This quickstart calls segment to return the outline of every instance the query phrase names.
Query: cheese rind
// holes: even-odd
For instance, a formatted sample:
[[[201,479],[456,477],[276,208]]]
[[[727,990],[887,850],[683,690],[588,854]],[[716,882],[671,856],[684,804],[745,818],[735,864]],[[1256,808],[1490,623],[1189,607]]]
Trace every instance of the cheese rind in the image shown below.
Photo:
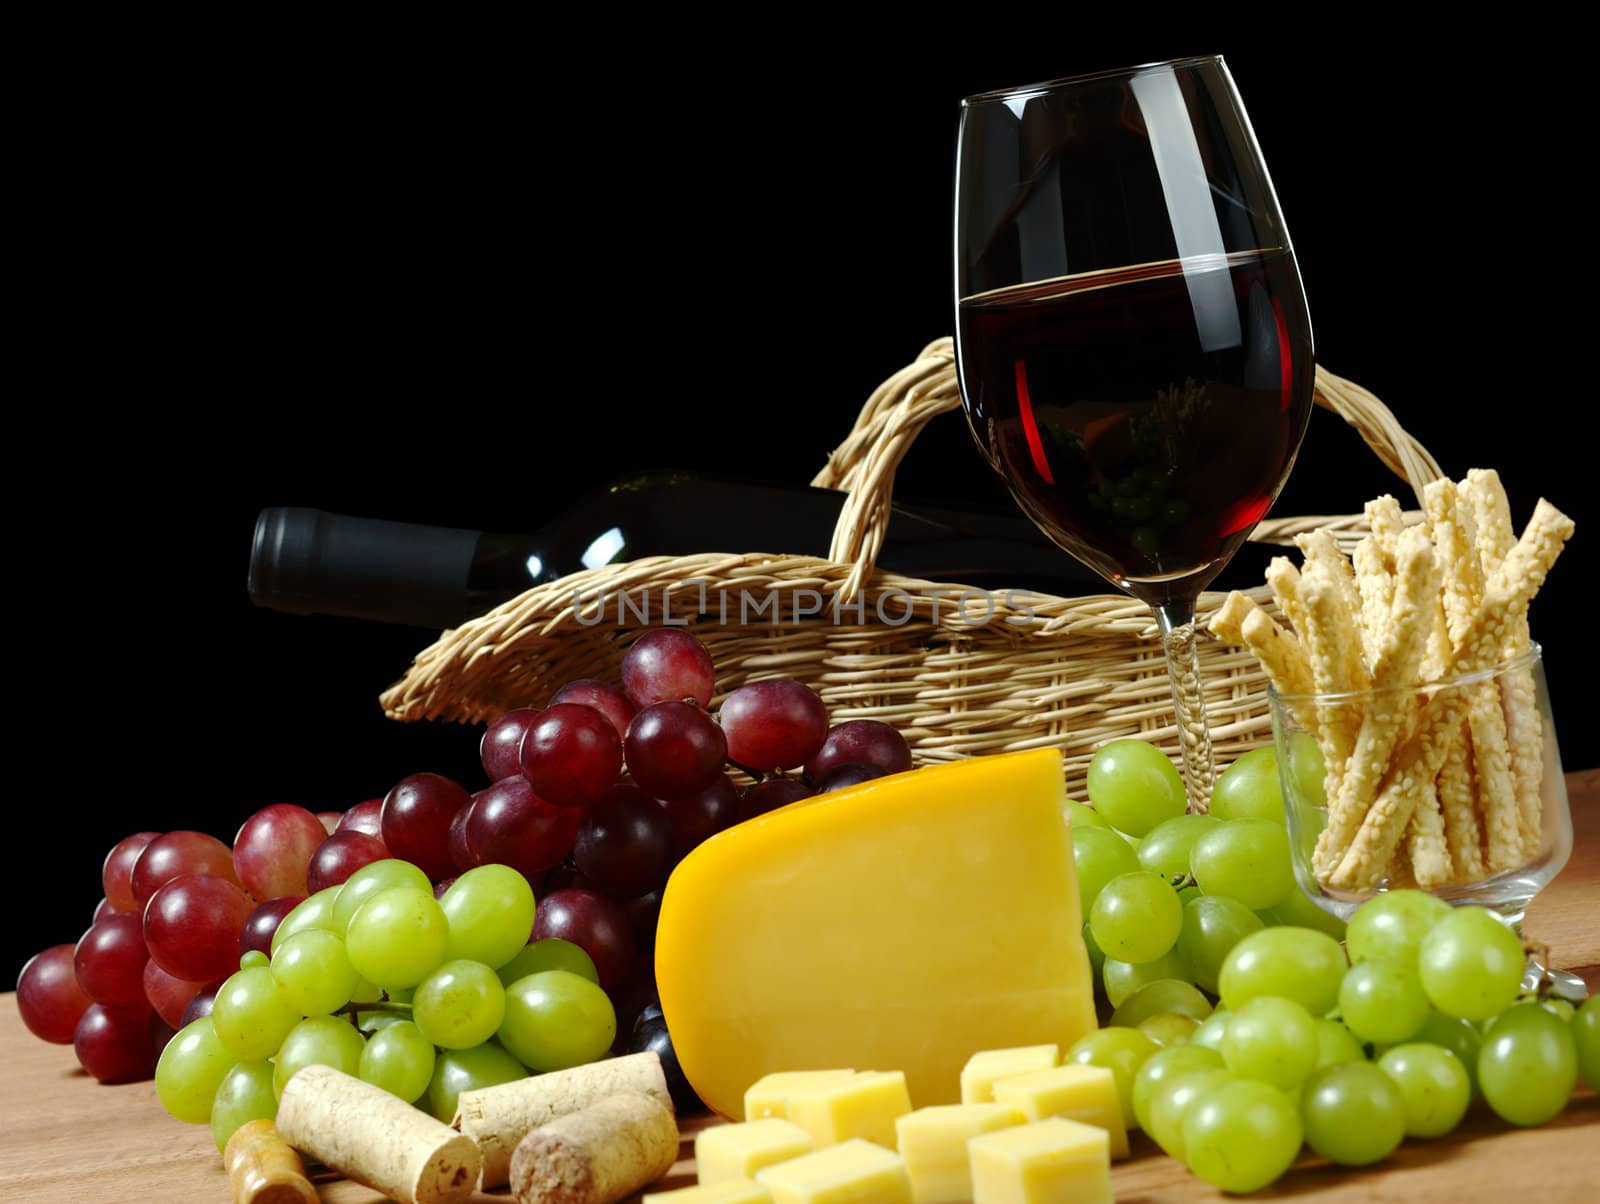
[[[819,1148],[855,1138],[861,1138],[890,1149],[895,1148],[895,1120],[912,1110],[903,1071],[861,1073],[841,1082],[817,1086],[790,1094],[787,1105],[789,1120],[807,1132]]]
[[[1054,1043],[1064,1048],[1095,1027],[1092,986],[1085,948],[1059,752],[1039,750],[985,757],[894,775],[790,805],[710,837],[682,860],[667,884],[658,926],[655,969],[662,1007],[683,1072],[702,1099],[724,1117],[740,1116],[745,1089],[770,1072],[797,1067],[894,1066],[905,1071],[911,1099],[920,1105],[957,1102],[960,1069],[973,1049]]]
[[[744,1119],[748,1121],[771,1117],[786,1119],[788,1097],[795,1092],[842,1081],[853,1077],[855,1073],[851,1068],[807,1071],[780,1071],[765,1075],[748,1088],[744,1096]]]
[[[1114,1075],[1110,1069],[1093,1065],[1072,1064],[1008,1077],[994,1084],[996,1102],[1017,1106],[1031,1122],[1059,1116],[1107,1131],[1111,1158],[1116,1159],[1128,1157],[1130,1150]]]
[[[1061,1200],[1080,1204],[1113,1204],[1110,1177],[1108,1137],[1104,1130],[1062,1118],[1052,1118],[973,1137],[968,1144],[973,1181],[973,1204],[1058,1204]]]
[[[695,1139],[695,1157],[699,1182],[703,1185],[729,1181],[752,1180],[763,1167],[811,1152],[817,1144],[806,1130],[786,1119],[768,1118],[739,1124],[719,1125],[701,1130]]]
[[[692,1186],[669,1191],[646,1194],[642,1198],[641,1204],[772,1204],[771,1194],[764,1186],[753,1182],[730,1181],[717,1184]]]
[[[758,1182],[769,1190],[774,1204],[912,1204],[911,1187],[903,1160],[894,1152],[862,1139],[854,1139],[766,1168],[757,1174]]]
[[[1008,1076],[1055,1067],[1059,1062],[1059,1048],[1055,1043],[1017,1048],[984,1050],[973,1054],[962,1068],[960,1079],[962,1104],[994,1102],[993,1086],[997,1081]]]
[[[973,1196],[967,1141],[979,1134],[1024,1123],[1026,1118],[1020,1110],[1007,1104],[985,1103],[929,1106],[896,1119],[897,1148],[905,1162],[912,1185],[914,1204],[962,1204]]]

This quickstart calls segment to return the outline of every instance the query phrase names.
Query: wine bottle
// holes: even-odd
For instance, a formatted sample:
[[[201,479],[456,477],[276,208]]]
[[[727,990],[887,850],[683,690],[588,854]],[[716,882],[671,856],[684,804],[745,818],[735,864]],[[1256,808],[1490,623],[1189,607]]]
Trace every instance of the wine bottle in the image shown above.
[[[520,534],[425,526],[286,507],[265,508],[257,518],[249,572],[249,594],[257,605],[293,613],[338,615],[437,629],[456,625],[536,585],[580,570],[652,555],[682,555],[708,551],[785,553],[826,556],[846,493],[831,490],[706,479],[679,474],[659,474],[624,481],[581,501],[532,533]],[[1067,596],[1106,592],[1106,583],[1049,542],[1032,523],[1019,514],[896,504],[878,564],[886,570],[918,578],[995,590],[1020,589]]]

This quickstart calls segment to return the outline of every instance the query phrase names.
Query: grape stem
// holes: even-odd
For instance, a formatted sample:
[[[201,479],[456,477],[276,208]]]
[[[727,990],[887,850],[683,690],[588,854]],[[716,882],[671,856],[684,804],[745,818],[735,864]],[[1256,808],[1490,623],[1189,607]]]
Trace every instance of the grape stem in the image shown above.
[[[759,783],[765,780],[769,775],[763,772],[742,764],[729,758],[727,764],[751,777],[755,783]]]
[[[1175,891],[1198,885],[1197,881],[1191,871],[1174,875],[1170,878],[1170,884]]]

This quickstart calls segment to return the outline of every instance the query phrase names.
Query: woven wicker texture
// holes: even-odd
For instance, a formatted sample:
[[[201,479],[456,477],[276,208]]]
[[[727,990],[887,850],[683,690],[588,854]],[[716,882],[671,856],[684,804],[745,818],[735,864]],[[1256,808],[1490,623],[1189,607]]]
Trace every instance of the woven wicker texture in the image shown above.
[[[1121,594],[1062,599],[1019,590],[999,597],[877,571],[896,468],[926,422],[960,405],[950,338],[933,343],[869,396],[849,437],[836,449],[812,484],[848,491],[827,559],[766,553],[726,553],[650,558],[584,571],[533,589],[439,638],[380,699],[391,718],[483,722],[514,706],[542,705],[564,683],[584,676],[614,681],[631,640],[668,620],[705,642],[718,669],[718,699],[747,682],[779,676],[802,680],[822,694],[833,722],[878,718],[903,732],[918,764],[1048,745],[1063,750],[1070,789],[1080,794],[1088,759],[1106,741],[1134,735],[1178,753],[1163,651],[1147,606]],[[1205,637],[1200,648],[1206,703],[1218,765],[1271,740],[1264,677],[1253,657]],[[1354,426],[1379,457],[1417,491],[1441,474],[1437,465],[1371,393],[1318,367],[1315,399]],[[1366,531],[1360,515],[1267,520],[1252,538],[1285,543],[1298,532],[1329,524],[1353,539]],[[1224,595],[1207,592],[1196,609],[1203,623]],[[1270,593],[1262,586],[1251,595],[1270,608]]]

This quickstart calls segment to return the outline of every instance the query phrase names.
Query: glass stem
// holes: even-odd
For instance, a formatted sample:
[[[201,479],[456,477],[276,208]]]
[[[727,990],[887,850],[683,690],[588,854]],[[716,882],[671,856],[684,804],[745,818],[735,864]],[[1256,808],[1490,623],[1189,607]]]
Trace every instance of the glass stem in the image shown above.
[[[1192,600],[1181,600],[1152,607],[1162,638],[1173,699],[1189,813],[1202,814],[1207,813],[1214,777],[1214,763],[1202,692]]]

